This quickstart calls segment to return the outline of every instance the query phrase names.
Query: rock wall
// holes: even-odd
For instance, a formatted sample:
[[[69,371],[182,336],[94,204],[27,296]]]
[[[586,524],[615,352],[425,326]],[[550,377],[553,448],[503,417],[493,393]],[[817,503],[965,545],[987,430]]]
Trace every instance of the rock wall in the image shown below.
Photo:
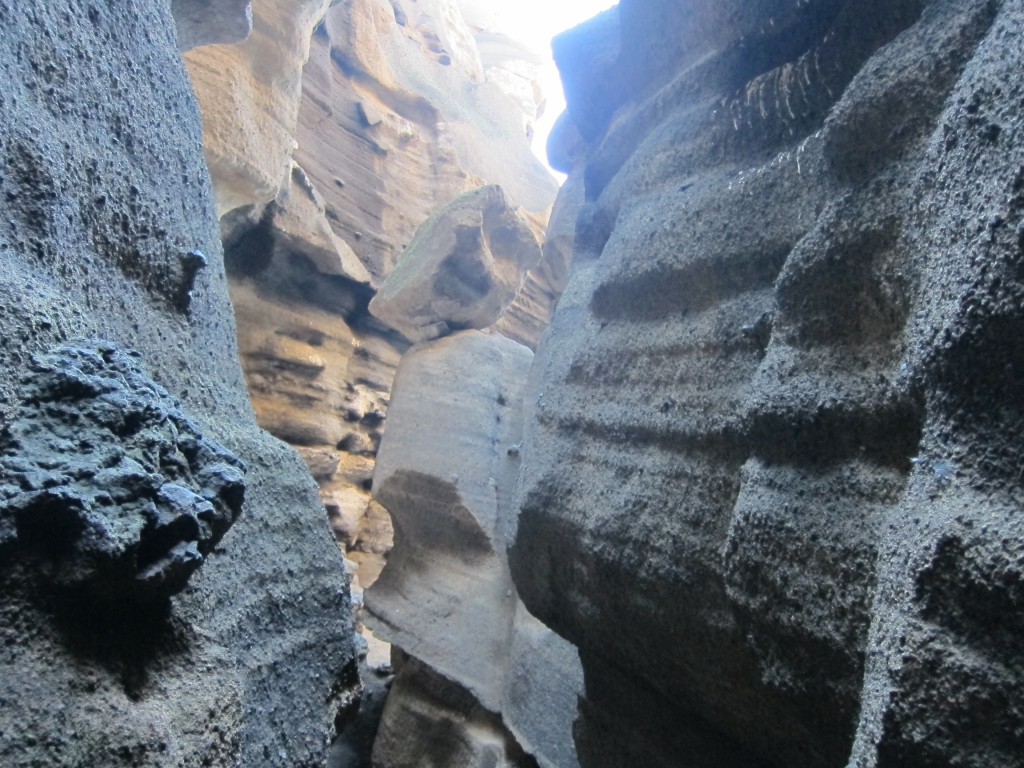
[[[177,40],[170,2],[0,4],[0,197],[6,206],[0,231],[0,452],[0,764],[7,766],[131,766],[258,765],[323,766],[336,715],[349,709],[358,693],[348,591],[339,554],[324,523],[316,489],[295,452],[256,426],[241,370],[198,112],[178,48],[249,27],[243,3],[207,3],[212,23],[205,30],[194,3],[174,3],[174,11],[192,26]]]
[[[373,583],[393,538],[386,511],[369,497],[370,477],[388,406],[391,381],[402,352],[422,334],[397,322],[400,312],[377,319],[367,309],[424,223],[453,200],[485,185],[498,185],[509,206],[525,216],[526,239],[540,238],[557,188],[553,179],[531,154],[526,132],[539,107],[527,53],[478,26],[468,26],[457,3],[366,0],[328,6],[320,0],[279,4],[258,0],[252,6],[255,34],[240,46],[207,46],[185,56],[204,116],[204,139],[220,213],[231,294],[238,320],[240,354],[259,424],[298,449],[318,482],[333,527],[358,573],[356,586]],[[497,310],[487,324],[528,345],[535,345],[564,284],[566,263],[538,255],[522,270],[515,268],[495,296]],[[477,276],[458,277],[458,268],[447,271],[470,286]],[[479,324],[450,318],[453,328]]]
[[[453,0],[358,0],[346,3],[292,2],[287,9],[266,0],[253,3],[254,36],[240,46],[216,46],[192,51],[185,57],[204,115],[205,138],[221,220],[227,274],[238,325],[239,350],[257,419],[271,433],[295,446],[316,479],[335,534],[351,562],[354,600],[379,577],[394,536],[388,498],[371,498],[371,478],[390,409],[392,377],[410,343],[473,327],[500,334],[486,339],[516,349],[522,360],[546,326],[568,271],[564,248],[549,258],[539,245],[556,190],[555,181],[530,153],[528,139],[542,99],[534,80],[535,61],[519,46],[466,19]],[[429,648],[470,644],[467,626],[416,625],[410,620],[380,626],[406,650],[376,748],[376,764],[396,766],[432,750],[438,731],[457,721],[469,765],[486,758],[533,761],[525,752],[548,754],[552,739],[571,755],[570,726],[580,671],[574,651],[508,598],[474,623],[496,643],[490,655],[468,650],[477,664],[502,670],[486,688]],[[378,680],[391,666],[368,658],[363,670],[371,698],[332,752],[332,764],[366,764],[383,692]],[[526,703],[533,689],[558,702],[563,717],[536,719]],[[513,590],[503,552],[485,570],[501,595]],[[438,440],[465,441],[470,424],[453,422],[440,428]],[[401,553],[383,577],[388,584],[402,579]],[[425,703],[419,693],[444,679],[439,700]],[[474,383],[469,370],[450,380],[454,391]],[[293,74],[304,63],[300,96]],[[514,386],[494,378],[488,386]]]
[[[396,378],[389,420],[374,473],[374,496],[393,513],[396,545],[378,582],[366,593],[367,606],[377,633],[413,657],[400,665],[374,750],[374,765],[383,768],[423,765],[449,766],[502,765],[574,766],[577,762],[571,736],[581,675],[575,649],[527,613],[518,599],[505,554],[514,520],[511,499],[518,470],[523,388],[533,356],[529,349],[503,337],[470,330],[413,347],[403,358]]]
[[[908,0],[882,3],[623,0],[619,8],[555,41],[570,103],[551,155],[572,171],[551,230],[573,234],[574,265],[569,284],[535,361],[527,402],[512,572],[528,609],[579,646],[587,683],[576,740],[583,766],[1022,766],[1024,659],[1018,642],[1024,550],[1021,546],[1024,339],[1024,141],[1020,79],[1024,4],[1015,0]]]

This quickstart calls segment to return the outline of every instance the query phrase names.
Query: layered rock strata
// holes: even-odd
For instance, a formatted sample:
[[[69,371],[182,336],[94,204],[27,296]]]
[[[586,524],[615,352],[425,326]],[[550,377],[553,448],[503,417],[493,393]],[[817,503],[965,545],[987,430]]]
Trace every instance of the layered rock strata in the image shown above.
[[[403,358],[398,370],[388,424],[374,471],[374,496],[391,511],[395,527],[395,547],[380,578],[367,593],[367,605],[378,633],[411,657],[401,663],[374,749],[374,764],[382,768],[418,765],[522,765],[569,766],[577,763],[570,733],[581,676],[575,650],[525,611],[512,583],[505,552],[513,522],[510,501],[518,469],[523,389],[533,355],[528,349],[501,336],[467,331],[412,348]]]
[[[842,766],[1022,765],[1024,658],[1013,638],[1022,609],[1022,378],[1024,162],[1020,79],[1024,6],[1015,0],[725,3],[624,0],[617,10],[559,40],[555,50],[567,83],[570,118],[553,153],[572,170],[558,231],[575,231],[573,274],[534,366],[527,402],[512,572],[528,609],[580,647],[586,682],[576,743],[584,766]]]
[[[512,258],[488,238],[507,218],[525,245],[540,237],[557,187],[530,152],[526,129],[540,108],[528,62],[515,47],[464,21],[457,3],[366,0],[334,5],[308,0],[287,6],[259,0],[252,5],[256,33],[241,46],[213,46],[188,53],[186,61],[203,110],[206,146],[222,221],[232,298],[238,317],[240,351],[259,424],[297,448],[317,480],[334,529],[365,585],[372,583],[392,542],[386,511],[369,498],[370,476],[387,409],[391,381],[399,357],[419,332],[400,321],[404,311],[384,312],[380,323],[366,309],[399,262],[416,263],[407,250],[430,218],[464,194],[495,183],[506,201],[504,212],[488,218],[482,249],[501,263],[518,264],[490,290],[496,302],[486,318],[447,317],[453,328],[498,324],[502,334],[535,345],[564,283],[565,264],[543,260],[533,245]],[[445,268],[452,285],[474,292],[481,282],[475,261],[456,261]]]
[[[0,763],[6,766],[322,766],[336,716],[357,694],[350,603],[339,554],[324,524],[317,493],[296,453],[256,426],[240,367],[198,112],[181,60],[170,3],[26,3],[0,5],[0,193],[5,209],[0,231],[0,425],[4,448],[3,551],[0,566]],[[240,498],[239,463],[246,466],[244,501]],[[210,4],[211,14],[235,6],[227,2]]]

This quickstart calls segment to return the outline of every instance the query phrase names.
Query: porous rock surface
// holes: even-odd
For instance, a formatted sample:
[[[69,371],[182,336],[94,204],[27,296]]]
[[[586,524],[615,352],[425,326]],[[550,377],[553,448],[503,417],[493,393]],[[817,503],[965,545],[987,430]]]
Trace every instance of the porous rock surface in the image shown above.
[[[1021,651],[1024,433],[1024,167],[1023,4],[1017,0],[682,2],[623,0],[618,9],[556,43],[576,131],[564,127],[554,153],[573,168],[564,195],[580,195],[551,228],[575,234],[570,282],[536,359],[528,392],[512,573],[527,608],[579,646],[587,684],[575,737],[583,766],[1024,766],[1024,656]]]
[[[19,388],[20,415],[0,437],[0,549],[9,563],[21,552],[37,559],[47,578],[63,588],[79,589],[95,600],[153,600],[180,592],[239,515],[244,501],[244,464],[224,448],[204,438],[198,427],[178,409],[180,404],[143,372],[135,358],[109,342],[62,347],[33,361]]]
[[[571,734],[581,676],[576,650],[527,613],[516,595],[505,553],[513,523],[510,501],[518,469],[523,389],[532,358],[530,350],[499,335],[468,331],[413,347],[402,359],[396,378],[388,424],[374,469],[374,496],[392,513],[396,544],[378,581],[367,591],[366,602],[376,634],[399,646],[408,657],[400,664],[374,749],[374,765],[383,768],[407,766],[516,765],[569,766],[577,764]]]
[[[45,402],[32,371],[48,368],[43,380],[73,379],[86,363],[65,350],[60,362],[45,355],[64,346],[85,350],[83,339],[102,338],[141,357],[110,356],[111,374],[111,410],[141,420],[142,433],[126,422],[85,451],[123,453],[147,469],[136,498],[146,498],[161,475],[154,503],[184,504],[201,520],[213,505],[217,528],[235,512],[205,497],[203,474],[218,463],[238,469],[214,444],[246,464],[244,504],[236,522],[215,545],[195,539],[204,562],[178,594],[134,601],[84,599],[48,577],[46,561],[32,554],[37,541],[7,540],[0,574],[0,764],[6,766],[323,766],[336,715],[357,693],[349,595],[336,546],[326,528],[315,486],[295,452],[256,427],[240,367],[198,112],[182,63],[170,3],[0,3],[0,198],[5,202],[0,234],[0,425],[6,448],[67,436],[74,397]],[[116,483],[102,500],[83,473],[74,485],[60,474],[76,460],[74,452],[39,468],[93,504],[90,522],[110,526],[123,486]],[[81,438],[97,433],[101,398],[81,401]],[[158,447],[177,445],[185,463],[139,454],[132,434]],[[198,433],[218,459],[210,464],[189,461],[187,447]],[[179,433],[157,430],[158,404]],[[181,403],[172,410],[149,379]],[[41,431],[29,434],[30,417]],[[84,541],[72,550],[85,557]]]

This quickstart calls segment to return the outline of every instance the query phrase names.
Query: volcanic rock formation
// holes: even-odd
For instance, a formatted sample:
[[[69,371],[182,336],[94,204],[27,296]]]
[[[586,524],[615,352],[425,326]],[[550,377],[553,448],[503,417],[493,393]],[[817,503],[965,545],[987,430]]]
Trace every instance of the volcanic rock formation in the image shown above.
[[[176,38],[170,3],[131,1],[116,3],[0,3],[0,199],[5,207],[0,230],[0,426],[4,452],[0,589],[0,765],[11,766],[323,765],[336,716],[358,696],[349,595],[339,554],[324,523],[316,487],[295,452],[256,426],[240,367],[199,117],[179,52],[188,37]],[[227,27],[247,26],[244,6],[228,1],[205,4],[220,25],[233,7]],[[246,466],[243,504],[238,461]]]
[[[551,153],[573,170],[553,230],[575,233],[573,273],[536,361],[527,400],[512,572],[528,609],[579,647],[587,685],[575,736],[583,766],[1024,766],[1024,656],[1017,641],[1024,612],[1024,479],[1024,120],[1023,4],[1017,0],[682,2],[624,0],[617,9],[555,41],[570,106]]]

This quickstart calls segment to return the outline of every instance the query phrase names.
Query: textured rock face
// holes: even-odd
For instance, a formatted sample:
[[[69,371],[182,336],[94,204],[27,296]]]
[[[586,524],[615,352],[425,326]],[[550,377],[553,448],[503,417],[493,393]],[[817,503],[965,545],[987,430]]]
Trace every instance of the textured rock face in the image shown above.
[[[551,228],[575,233],[573,274],[535,366],[527,396],[519,527],[510,564],[529,610],[579,645],[587,682],[577,740],[583,766],[842,766],[1021,765],[1024,754],[1020,630],[1022,432],[1024,143],[1019,78],[1024,7],[1020,2],[632,2],[619,6],[617,38],[607,18],[563,41],[570,113],[587,144],[555,147],[574,167],[565,195],[580,194]],[[608,72],[599,89],[585,78],[593,71]]]
[[[297,159],[324,200],[326,216],[336,234],[351,246],[371,275],[375,287],[388,276],[420,226],[435,212],[466,192],[488,184],[500,184],[512,206],[526,211],[538,235],[557,191],[554,181],[530,153],[526,126],[540,107],[522,96],[530,64],[521,51],[476,26],[469,26],[455,3],[359,0],[331,7],[314,37],[303,81],[304,93],[299,115]],[[519,297],[500,322],[503,334],[533,347],[548,321],[562,286],[553,283],[543,262],[529,274]]]
[[[208,45],[187,53],[186,63],[202,109],[206,158],[213,178],[217,214],[221,215],[237,207],[271,202],[288,181],[302,86],[302,69],[308,57],[312,29],[326,11],[328,0],[254,0],[250,12],[255,21],[252,34],[236,45]]]
[[[159,529],[161,507],[177,521],[150,554],[175,560],[177,541],[192,539],[192,519],[209,522],[215,538],[206,539],[200,524],[195,546],[205,561],[178,595],[137,603],[90,601],[54,588],[46,560],[27,556],[21,539],[5,543],[0,581],[0,764],[7,766],[323,765],[336,711],[356,694],[348,594],[337,549],[325,527],[315,487],[295,453],[256,427],[238,362],[233,323],[196,106],[181,61],[169,3],[127,2],[118,4],[30,2],[0,6],[0,194],[6,206],[0,230],[0,415],[5,451],[29,449],[34,441],[69,439],[64,419],[94,374],[83,359],[43,363],[45,381],[76,381],[67,396],[47,402],[34,375],[34,358],[81,338],[102,338],[142,356],[127,363],[112,351],[110,390],[84,404],[75,440],[109,429],[118,437],[76,447],[78,455],[130,459],[144,468],[134,500],[153,491],[157,467],[163,479],[152,497]],[[124,484],[110,485],[107,500],[59,444],[64,461],[39,462],[41,472],[93,504],[88,522],[122,542],[114,524]],[[215,463],[238,469],[217,444],[247,465],[244,506],[233,527],[210,549],[238,500],[207,498]],[[6,453],[3,520],[31,488],[10,494],[6,481],[17,477]],[[182,405],[173,408],[137,372],[136,365]],[[218,455],[211,464],[189,458],[189,444],[198,449]],[[78,564],[93,557],[82,541],[74,544]],[[178,434],[157,427],[162,407]],[[89,542],[109,551],[100,537]],[[150,541],[143,526],[140,545]]]
[[[244,466],[233,454],[206,439],[165,390],[148,379],[135,360],[112,344],[104,343],[62,348],[35,361],[20,386],[21,414],[0,440],[0,548],[8,549],[7,561],[17,558],[9,552],[28,551],[57,586],[85,591],[89,597],[105,600],[163,598],[182,590],[240,513],[244,497]]]
[[[186,59],[204,114],[205,139],[221,213],[225,247],[232,299],[238,318],[240,352],[259,424],[297,448],[317,480],[334,529],[365,586],[372,583],[392,542],[387,512],[370,501],[369,484],[396,364],[409,343],[394,328],[419,336],[391,312],[392,328],[368,315],[366,307],[429,217],[465,193],[493,183],[501,184],[511,208],[524,210],[526,224],[501,221],[511,212],[492,213],[483,227],[486,238],[508,225],[526,245],[510,262],[487,238],[480,254],[494,280],[486,321],[514,340],[535,345],[564,283],[565,264],[541,262],[532,238],[540,232],[555,193],[555,183],[529,152],[525,126],[539,108],[510,73],[522,80],[529,74],[518,49],[465,22],[455,2],[359,2],[292,4],[287,8],[254,3],[257,34],[240,47],[218,46],[194,51]],[[308,53],[299,95],[293,75]],[[474,291],[478,274],[470,270],[468,288]],[[313,39],[298,39],[316,23]],[[468,318],[444,316],[456,326]]]
[[[540,247],[528,224],[512,209],[500,187],[488,186],[462,196],[440,210],[421,226],[404,254],[369,306],[372,314],[413,341],[420,341],[444,335],[455,329],[484,329],[493,325],[519,294],[529,270],[541,260]]]
[[[374,496],[391,511],[395,527],[395,547],[379,580],[366,594],[376,633],[399,646],[414,659],[400,667],[374,752],[375,766],[419,765],[411,756],[426,753],[433,765],[523,764],[515,752],[525,750],[543,766],[568,766],[576,763],[570,732],[581,678],[575,650],[530,616],[519,603],[504,554],[513,522],[510,502],[519,462],[522,392],[533,354],[526,348],[501,336],[469,331],[412,348],[400,363],[386,432],[374,472]]]

